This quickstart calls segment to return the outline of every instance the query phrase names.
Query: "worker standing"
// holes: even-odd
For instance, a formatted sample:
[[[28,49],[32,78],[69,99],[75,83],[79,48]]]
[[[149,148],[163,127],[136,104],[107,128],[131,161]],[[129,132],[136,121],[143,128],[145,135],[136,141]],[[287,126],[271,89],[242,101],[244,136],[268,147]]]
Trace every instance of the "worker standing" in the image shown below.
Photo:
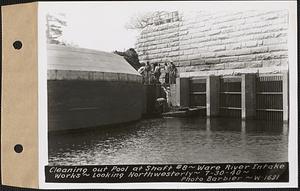
[[[150,84],[151,74],[151,67],[149,61],[147,61],[145,67],[145,84]]]
[[[155,83],[158,84],[160,83],[159,80],[161,73],[160,69],[160,65],[158,64],[157,63],[154,69],[154,71]]]
[[[170,84],[176,84],[177,70],[176,66],[172,63],[174,62],[170,62]]]
[[[145,72],[146,74],[145,70],[145,66],[143,66],[139,68],[138,71],[141,75],[142,77],[142,82],[144,85],[145,81]]]
[[[164,67],[165,75],[165,79],[164,83],[167,84],[169,84],[169,82],[170,74],[169,76],[170,72],[169,74],[170,70],[169,63],[167,62],[165,62]]]

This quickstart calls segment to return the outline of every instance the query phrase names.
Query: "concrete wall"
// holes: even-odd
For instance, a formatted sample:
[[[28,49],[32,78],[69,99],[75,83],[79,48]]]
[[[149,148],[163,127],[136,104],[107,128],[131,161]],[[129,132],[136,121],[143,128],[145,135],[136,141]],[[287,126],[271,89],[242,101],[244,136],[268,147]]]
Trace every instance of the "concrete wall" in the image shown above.
[[[129,82],[133,82],[142,83],[142,78],[140,75],[121,73],[100,72],[96,71],[89,71],[59,70],[48,70],[47,73],[47,79],[50,80],[74,80],[95,81],[116,81]]]
[[[264,73],[287,70],[288,64],[287,39],[288,25],[288,11],[284,10],[280,11],[264,11],[218,12],[214,13],[204,12],[195,12],[188,15],[179,14],[179,20],[174,22],[166,23],[158,25],[152,25],[142,30],[136,44],[136,49],[139,55],[140,60],[161,63],[168,59],[172,59],[184,78],[186,74],[198,76],[207,71],[218,75],[222,74],[259,72]]]
[[[141,83],[133,83],[113,81],[112,82],[106,81],[100,81],[60,80],[48,80],[48,131],[54,131],[72,129],[101,126],[102,125],[108,125],[127,122],[140,119],[142,114],[143,106],[143,88]]]
[[[120,56],[111,53],[79,48],[74,48],[55,45],[49,45],[47,53],[48,81],[48,131],[55,131],[109,125],[128,122],[140,119],[143,111],[143,98],[144,94],[141,75],[128,63]]]

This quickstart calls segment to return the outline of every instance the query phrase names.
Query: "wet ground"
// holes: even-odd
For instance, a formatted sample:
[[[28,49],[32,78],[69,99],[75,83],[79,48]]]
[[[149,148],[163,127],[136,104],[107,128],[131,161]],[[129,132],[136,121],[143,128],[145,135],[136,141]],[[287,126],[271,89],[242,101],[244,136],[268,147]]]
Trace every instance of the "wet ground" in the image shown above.
[[[49,135],[49,165],[98,165],[121,164],[142,164],[193,163],[215,163],[238,162],[288,162],[288,125],[275,121],[249,121],[245,122],[238,119],[229,119],[217,118],[213,119],[199,118],[179,119],[181,118],[161,118],[157,119],[148,119],[127,125],[116,127],[92,129],[88,129],[83,132],[72,132],[61,134]]]

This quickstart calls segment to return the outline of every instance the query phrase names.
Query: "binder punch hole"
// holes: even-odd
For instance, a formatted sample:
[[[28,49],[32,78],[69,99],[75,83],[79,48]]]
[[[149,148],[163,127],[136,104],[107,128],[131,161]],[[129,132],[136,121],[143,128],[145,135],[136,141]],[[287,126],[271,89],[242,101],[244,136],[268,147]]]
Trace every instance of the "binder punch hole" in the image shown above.
[[[17,153],[21,153],[23,150],[23,146],[20,144],[16,144],[14,147],[14,151]]]
[[[13,43],[13,47],[17,50],[20,50],[22,47],[22,42],[20,41],[16,41]]]

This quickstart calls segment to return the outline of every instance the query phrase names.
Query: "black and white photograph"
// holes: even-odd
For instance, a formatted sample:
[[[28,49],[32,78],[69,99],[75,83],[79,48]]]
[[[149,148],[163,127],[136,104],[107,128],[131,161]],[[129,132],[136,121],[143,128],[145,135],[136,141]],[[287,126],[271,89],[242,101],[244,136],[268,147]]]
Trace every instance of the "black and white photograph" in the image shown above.
[[[195,183],[238,182],[289,182],[290,143],[291,129],[297,127],[290,124],[290,71],[296,69],[296,63],[291,63],[289,42],[291,38],[290,27],[291,14],[287,6],[270,2],[267,6],[260,6],[260,2],[243,2],[241,8],[234,6],[219,7],[217,3],[180,2],[95,2],[49,3],[45,5],[43,21],[46,31],[42,31],[46,37],[47,83],[47,171],[53,179],[63,179],[64,183],[76,183],[76,172],[84,173],[77,180],[82,183],[125,182],[131,178],[130,182],[146,182],[158,173],[163,182],[191,182]],[[85,175],[94,180],[90,182],[82,179]],[[267,174],[256,177],[260,171]]]

